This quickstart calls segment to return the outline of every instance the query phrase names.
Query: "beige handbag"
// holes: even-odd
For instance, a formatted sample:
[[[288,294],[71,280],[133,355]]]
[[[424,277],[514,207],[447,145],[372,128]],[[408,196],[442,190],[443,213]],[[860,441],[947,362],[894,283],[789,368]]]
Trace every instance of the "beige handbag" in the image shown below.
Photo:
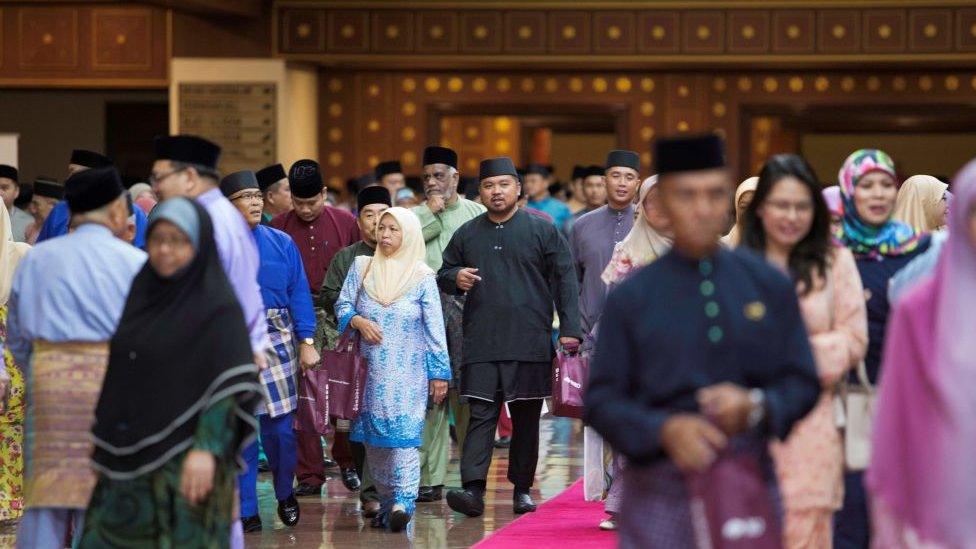
[[[862,471],[866,469],[869,463],[871,450],[870,446],[871,432],[875,407],[876,389],[869,381],[865,365],[863,361],[857,367],[857,381],[844,383],[841,391],[844,413],[844,442],[845,464],[848,471]]]

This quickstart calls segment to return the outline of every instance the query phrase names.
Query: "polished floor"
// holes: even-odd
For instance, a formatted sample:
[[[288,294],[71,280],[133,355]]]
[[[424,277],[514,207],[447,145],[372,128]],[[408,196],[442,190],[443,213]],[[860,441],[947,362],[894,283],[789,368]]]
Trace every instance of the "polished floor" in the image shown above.
[[[319,498],[301,498],[302,521],[294,528],[287,528],[276,518],[276,504],[270,477],[266,474],[260,475],[258,489],[261,515],[264,522],[264,532],[246,536],[247,548],[295,547],[306,548],[358,548],[362,547],[391,549],[405,547],[428,548],[466,548],[476,543],[487,535],[514,520],[511,506],[512,488],[506,477],[508,461],[507,450],[495,450],[489,478],[485,513],[482,517],[471,518],[453,513],[444,502],[419,504],[414,518],[407,532],[396,534],[371,528],[360,515],[358,497],[346,490],[337,476],[332,476],[326,484],[328,490]],[[533,496],[538,503],[559,493],[582,475],[582,438],[580,422],[573,420],[545,417],[540,428],[540,456],[536,483]],[[448,487],[460,486],[456,449],[449,468]]]

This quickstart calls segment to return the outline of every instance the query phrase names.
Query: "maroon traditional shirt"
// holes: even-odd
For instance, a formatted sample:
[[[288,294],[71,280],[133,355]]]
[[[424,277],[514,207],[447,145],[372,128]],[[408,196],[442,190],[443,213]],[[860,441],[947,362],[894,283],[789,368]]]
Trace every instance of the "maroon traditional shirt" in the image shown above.
[[[360,233],[354,216],[349,212],[326,205],[319,217],[310,223],[303,221],[292,210],[275,216],[270,225],[290,235],[298,247],[311,291],[316,294],[321,286],[327,270],[335,254],[342,249],[360,240]]]

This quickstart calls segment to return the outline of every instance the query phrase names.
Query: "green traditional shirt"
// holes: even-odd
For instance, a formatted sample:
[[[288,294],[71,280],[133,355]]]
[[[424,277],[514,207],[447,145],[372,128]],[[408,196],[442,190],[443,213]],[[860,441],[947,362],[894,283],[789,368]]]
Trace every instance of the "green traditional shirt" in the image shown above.
[[[338,339],[338,325],[334,310],[335,305],[352,264],[357,256],[373,256],[376,249],[369,246],[364,241],[359,241],[344,248],[335,254],[327,270],[319,293],[325,315],[324,322],[319,323],[324,327],[323,342],[326,348],[333,350]]]
[[[426,257],[425,261],[435,272],[441,268],[443,251],[447,246],[456,230],[468,221],[484,213],[487,209],[482,205],[459,196],[452,205],[447,205],[444,211],[438,214],[434,214],[425,203],[411,209],[421,221],[423,235],[426,245]]]

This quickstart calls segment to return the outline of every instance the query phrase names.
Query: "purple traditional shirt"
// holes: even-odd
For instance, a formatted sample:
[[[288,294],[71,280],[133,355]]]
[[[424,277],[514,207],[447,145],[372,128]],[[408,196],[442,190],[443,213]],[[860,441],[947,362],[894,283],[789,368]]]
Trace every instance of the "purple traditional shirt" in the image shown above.
[[[208,212],[212,220],[216,245],[222,266],[241,305],[250,336],[253,353],[261,353],[270,346],[266,323],[266,314],[258,282],[260,262],[257,245],[253,235],[243,217],[217,187],[200,195],[196,199]]]
[[[585,334],[591,334],[601,315],[606,300],[607,288],[601,277],[612,256],[615,245],[626,237],[633,225],[635,209],[631,204],[622,210],[615,210],[605,205],[581,216],[573,223],[570,235],[570,244],[580,286],[580,302],[581,324]]]

